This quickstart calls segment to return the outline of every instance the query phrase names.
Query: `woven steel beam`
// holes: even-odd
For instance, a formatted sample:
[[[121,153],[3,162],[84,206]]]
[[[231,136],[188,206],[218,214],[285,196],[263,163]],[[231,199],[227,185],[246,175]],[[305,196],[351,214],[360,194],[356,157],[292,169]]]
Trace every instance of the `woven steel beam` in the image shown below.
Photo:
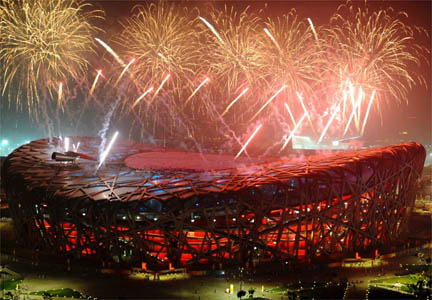
[[[112,150],[111,158],[98,170],[96,161],[57,162],[51,159],[51,152],[61,151],[62,143],[58,138],[34,141],[15,150],[7,159],[2,170],[3,185],[9,203],[17,238],[26,247],[65,255],[90,256],[106,261],[127,262],[146,262],[150,265],[167,265],[182,266],[202,264],[238,263],[248,265],[261,261],[302,260],[343,254],[361,250],[370,251],[393,242],[403,236],[415,197],[415,187],[422,171],[425,157],[425,149],[419,144],[413,143],[320,156],[309,156],[296,160],[275,159],[231,168],[195,170],[186,167],[174,170],[167,168],[135,169],[125,164],[125,159],[137,154],[168,155],[170,150],[125,141],[117,143]],[[100,140],[96,138],[72,137],[74,142],[80,142],[80,152],[98,158]]]

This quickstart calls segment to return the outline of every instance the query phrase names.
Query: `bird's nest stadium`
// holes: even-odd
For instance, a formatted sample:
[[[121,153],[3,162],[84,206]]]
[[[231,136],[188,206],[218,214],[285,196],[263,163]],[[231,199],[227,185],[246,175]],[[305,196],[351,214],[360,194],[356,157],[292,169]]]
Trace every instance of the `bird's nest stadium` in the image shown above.
[[[100,138],[71,137],[71,143],[80,143],[79,151],[81,156],[57,153],[58,159],[52,159],[54,152],[62,152],[63,142],[57,138],[36,140],[17,149],[7,157],[2,170],[2,183],[8,200],[17,238],[24,246],[64,255],[85,256],[125,263],[145,262],[150,265],[162,265],[185,266],[239,262],[246,265],[253,262],[294,260],[299,261],[345,254],[361,250],[370,251],[399,239],[406,230],[408,218],[415,199],[415,186],[423,168],[425,149],[417,142],[379,148],[287,159],[262,160],[238,159],[228,155],[204,154],[159,148],[128,141],[117,142],[105,164],[98,168],[98,162],[90,159],[99,155]]]

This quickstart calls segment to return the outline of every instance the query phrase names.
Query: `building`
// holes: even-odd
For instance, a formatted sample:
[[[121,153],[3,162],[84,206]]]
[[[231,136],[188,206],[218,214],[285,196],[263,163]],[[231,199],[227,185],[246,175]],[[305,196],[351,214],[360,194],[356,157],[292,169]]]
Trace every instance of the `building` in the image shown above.
[[[7,196],[17,237],[24,246],[63,255],[88,256],[105,261],[134,264],[144,262],[149,266],[181,266],[230,263],[234,262],[246,265],[269,261],[304,260],[350,253],[363,250],[373,253],[376,248],[402,238],[415,197],[415,188],[422,171],[425,158],[425,149],[417,142],[379,148],[323,155],[257,160],[242,158],[235,161],[230,155],[203,154],[166,149],[126,141],[118,142],[113,148],[106,163],[99,168],[99,162],[90,159],[98,156],[101,141],[97,138],[71,137],[71,144],[80,143],[79,152],[90,158],[52,159],[52,152],[64,152],[64,142],[58,138],[37,140],[22,146],[9,155],[2,169],[3,186]]]

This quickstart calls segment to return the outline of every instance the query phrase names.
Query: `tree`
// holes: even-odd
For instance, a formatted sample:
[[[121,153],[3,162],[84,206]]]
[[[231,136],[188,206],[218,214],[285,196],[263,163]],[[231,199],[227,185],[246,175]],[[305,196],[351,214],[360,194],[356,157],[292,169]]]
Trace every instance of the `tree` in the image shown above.
[[[248,293],[249,293],[249,297],[252,298],[255,291],[253,288],[249,288]]]
[[[9,299],[13,299],[13,295],[11,291],[8,291],[5,295],[7,300],[8,297]]]
[[[288,294],[288,299],[291,300],[295,300],[297,297],[296,293],[292,291],[288,291],[287,296]]]
[[[423,284],[424,286],[423,279],[421,279],[417,281],[416,288],[418,288],[421,292],[423,289]]]
[[[237,297],[240,299],[244,296],[246,295],[246,291],[242,290],[241,290],[237,293]]]

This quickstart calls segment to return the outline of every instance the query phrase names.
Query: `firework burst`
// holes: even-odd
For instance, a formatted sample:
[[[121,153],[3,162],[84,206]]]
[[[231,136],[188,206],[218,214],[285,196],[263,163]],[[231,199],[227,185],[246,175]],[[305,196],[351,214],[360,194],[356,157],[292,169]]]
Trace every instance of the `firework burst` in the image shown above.
[[[315,34],[305,22],[299,20],[293,8],[289,13],[275,19],[275,20],[268,18],[265,23],[265,28],[262,33],[260,38],[262,51],[265,53],[266,76],[268,84],[273,87],[284,82],[287,86],[284,94],[294,102],[296,91],[312,92],[312,86],[315,81],[320,81],[317,77],[317,68],[322,62],[322,51],[316,48],[313,39]]]
[[[164,87],[165,91],[169,91],[172,95],[171,100],[176,101],[190,92],[193,86],[192,81],[198,70],[197,57],[199,50],[197,39],[196,19],[190,16],[196,11],[181,8],[173,3],[159,2],[145,6],[139,5],[134,7],[132,16],[122,23],[123,29],[117,40],[118,44],[124,46],[123,55],[136,58],[133,68],[129,69],[135,80],[143,85],[137,87],[142,90],[149,86],[157,86],[163,81],[166,74],[171,74],[171,78]]]
[[[56,112],[72,113],[73,107],[88,111],[96,105],[102,110],[112,98],[105,95],[115,95],[122,111],[113,116],[132,120],[131,130],[151,131],[158,138],[191,138],[197,143],[226,136],[226,132],[242,132],[251,120],[258,119],[265,129],[285,134],[284,147],[294,138],[294,134],[307,134],[320,143],[335,136],[362,135],[368,121],[384,102],[406,102],[410,88],[417,83],[426,83],[414,66],[428,60],[429,50],[416,43],[417,34],[428,32],[405,24],[406,13],[394,13],[391,9],[374,11],[357,3],[341,5],[327,25],[315,26],[312,19],[299,20],[295,9],[277,18],[264,17],[265,10],[253,14],[247,8],[239,11],[227,6],[220,10],[212,7],[201,12],[196,8],[185,8],[175,2],[157,2],[134,6],[131,15],[122,21],[118,35],[108,43],[92,35],[97,29],[89,23],[95,18],[102,18],[102,13],[90,8],[80,0],[3,0],[0,5],[0,50],[1,92],[8,95],[9,101],[16,99],[19,106],[35,110],[43,109],[48,112],[56,105]],[[95,44],[104,48],[110,59],[99,59],[107,65],[97,65],[104,73],[87,72],[86,53],[92,53]],[[77,93],[86,94],[84,106],[69,100],[76,97]]]
[[[254,103],[262,103],[266,100],[264,90],[263,77],[265,65],[264,53],[261,50],[260,33],[262,29],[261,19],[256,15],[252,13],[248,13],[248,8],[239,12],[235,11],[233,7],[230,8],[226,6],[223,11],[219,11],[214,8],[211,9],[208,17],[204,18],[200,18],[201,23],[203,46],[200,59],[209,69],[209,73],[217,84],[213,88],[210,95],[216,104],[223,104],[220,108],[222,112],[229,104],[234,94],[239,94],[248,86],[255,97],[246,100],[241,102],[233,108],[233,114],[239,115],[245,113],[245,106],[249,110]]]
[[[0,25],[0,68],[2,76],[2,94],[8,93],[9,100],[16,99],[17,107],[23,107],[26,103],[30,112],[44,102],[55,101],[55,96],[60,81],[65,85],[70,81],[79,78],[85,71],[88,63],[85,57],[92,49],[94,42],[92,36],[93,32],[97,30],[90,22],[93,18],[103,18],[101,11],[95,10],[89,11],[88,4],[84,4],[78,0],[66,0],[62,1],[50,0],[4,0],[0,5],[1,20]],[[63,97],[58,100],[64,99],[65,86],[63,86]]]
[[[360,7],[348,2],[347,4],[340,6],[336,14],[331,18],[329,27],[325,31],[327,35],[327,44],[333,55],[328,69],[333,70],[332,81],[336,83],[348,78],[355,84],[360,86],[369,94],[376,89],[376,104],[380,105],[383,100],[388,103],[395,101],[399,103],[406,100],[409,91],[415,83],[426,83],[423,77],[415,72],[415,65],[419,66],[426,58],[429,53],[428,49],[415,43],[415,35],[421,31],[427,34],[424,30],[406,25],[403,21],[408,15],[403,12],[395,13],[392,8],[376,11],[370,11],[368,7]]]

